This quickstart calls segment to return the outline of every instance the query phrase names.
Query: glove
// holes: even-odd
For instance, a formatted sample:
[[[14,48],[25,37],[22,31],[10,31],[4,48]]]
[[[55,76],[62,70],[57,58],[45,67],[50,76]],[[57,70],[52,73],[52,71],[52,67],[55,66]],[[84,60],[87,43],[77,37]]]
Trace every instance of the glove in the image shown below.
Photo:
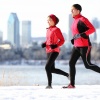
[[[58,47],[56,44],[54,45],[50,45],[51,49],[54,49]]]
[[[42,43],[41,46],[42,48],[46,47],[46,43]]]
[[[74,39],[71,39],[71,43],[74,44]]]
[[[82,37],[85,39],[88,39],[88,36],[84,33],[80,34],[81,36]]]

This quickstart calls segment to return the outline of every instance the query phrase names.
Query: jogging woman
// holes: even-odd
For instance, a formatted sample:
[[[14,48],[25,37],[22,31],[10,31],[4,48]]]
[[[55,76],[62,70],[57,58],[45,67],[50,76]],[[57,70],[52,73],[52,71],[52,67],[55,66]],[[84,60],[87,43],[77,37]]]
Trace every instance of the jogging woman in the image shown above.
[[[47,17],[47,21],[49,26],[47,29],[46,38],[46,43],[45,41],[42,45],[43,48],[46,47],[47,59],[46,66],[45,64],[45,69],[47,74],[48,84],[46,88],[47,88],[51,89],[52,87],[52,73],[60,74],[65,76],[68,77],[69,75],[69,74],[59,69],[55,68],[55,61],[58,55],[59,55],[60,49],[60,45],[61,47],[64,43],[64,41],[65,41],[61,31],[56,25],[57,25],[59,21],[58,17],[57,17],[53,14],[52,14]]]

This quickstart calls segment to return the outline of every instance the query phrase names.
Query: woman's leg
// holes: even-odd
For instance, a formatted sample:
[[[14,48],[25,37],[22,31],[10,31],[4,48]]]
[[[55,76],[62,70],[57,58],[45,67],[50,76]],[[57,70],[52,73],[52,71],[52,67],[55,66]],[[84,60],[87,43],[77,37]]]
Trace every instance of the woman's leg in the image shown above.
[[[45,67],[47,75],[48,81],[48,86],[51,86],[52,81],[52,77],[51,68],[53,66],[56,59],[59,53],[57,52],[51,52],[53,53],[48,53],[47,55],[48,59]]]
[[[55,63],[54,63],[51,68],[51,72],[54,73],[66,76],[67,76],[68,78],[69,74],[59,69],[55,68]]]

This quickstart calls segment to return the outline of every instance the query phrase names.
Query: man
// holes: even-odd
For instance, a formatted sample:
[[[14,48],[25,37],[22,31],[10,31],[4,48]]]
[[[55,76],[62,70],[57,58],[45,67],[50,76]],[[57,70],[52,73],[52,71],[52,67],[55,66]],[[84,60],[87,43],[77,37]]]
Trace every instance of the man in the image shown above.
[[[96,65],[92,64],[90,61],[91,43],[89,37],[89,35],[95,32],[95,30],[94,26],[90,23],[88,19],[81,15],[82,8],[81,5],[77,4],[74,4],[72,7],[71,11],[72,15],[72,16],[74,19],[74,20],[71,27],[72,32],[73,36],[73,39],[71,41],[73,44],[74,45],[73,48],[71,56],[69,63],[70,69],[70,84],[67,86],[62,87],[65,88],[75,88],[75,78],[76,70],[75,65],[80,56],[81,56],[82,59],[84,64],[87,69],[90,69],[96,72],[100,73],[100,68]]]

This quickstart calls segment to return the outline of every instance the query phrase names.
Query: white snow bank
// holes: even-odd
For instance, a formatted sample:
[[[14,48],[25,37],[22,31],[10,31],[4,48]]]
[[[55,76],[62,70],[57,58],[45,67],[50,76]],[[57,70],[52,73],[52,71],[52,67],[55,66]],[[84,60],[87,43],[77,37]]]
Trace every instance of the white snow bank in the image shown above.
[[[45,89],[45,86],[14,86],[0,87],[0,100],[100,100],[100,85],[77,85],[75,89],[62,89],[62,86],[55,86],[54,84],[53,89]]]

